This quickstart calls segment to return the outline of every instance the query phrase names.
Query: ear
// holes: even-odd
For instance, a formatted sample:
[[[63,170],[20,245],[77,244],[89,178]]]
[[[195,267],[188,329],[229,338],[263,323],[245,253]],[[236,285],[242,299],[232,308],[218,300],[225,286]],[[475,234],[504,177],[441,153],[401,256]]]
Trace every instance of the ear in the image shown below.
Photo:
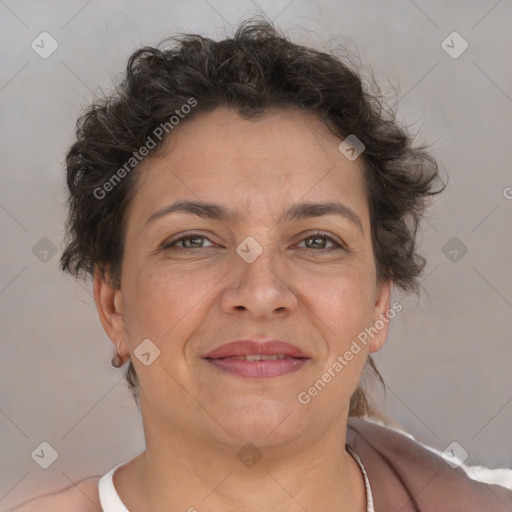
[[[104,276],[95,268],[93,285],[94,291],[94,297],[100,320],[104,330],[114,345],[124,361],[129,355],[128,345],[126,339],[126,328],[124,318],[123,300],[121,289],[117,289],[112,286],[110,276],[107,271]]]
[[[390,312],[390,300],[392,284],[392,281],[385,281],[378,286],[376,291],[373,323],[373,327],[377,332],[371,339],[369,347],[369,352],[372,353],[381,349],[385,342],[388,331],[390,319],[389,310]]]

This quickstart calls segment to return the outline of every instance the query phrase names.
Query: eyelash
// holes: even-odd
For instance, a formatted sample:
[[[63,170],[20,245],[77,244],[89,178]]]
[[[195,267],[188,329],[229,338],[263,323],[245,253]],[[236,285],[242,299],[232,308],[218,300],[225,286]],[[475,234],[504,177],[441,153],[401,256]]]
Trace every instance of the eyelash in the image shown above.
[[[306,251],[314,251],[312,252],[325,251],[339,249],[349,250],[346,245],[340,242],[335,238],[327,233],[320,230],[315,231],[315,232],[307,234],[299,243],[303,242],[303,241],[317,237],[322,237],[333,243],[336,247],[320,249],[315,249],[305,248]],[[190,251],[196,249],[205,249],[202,247],[193,248],[179,247],[172,245],[190,238],[202,238],[211,241],[208,237],[196,232],[191,232],[183,235],[177,239],[164,244],[161,249],[172,249],[180,251]]]

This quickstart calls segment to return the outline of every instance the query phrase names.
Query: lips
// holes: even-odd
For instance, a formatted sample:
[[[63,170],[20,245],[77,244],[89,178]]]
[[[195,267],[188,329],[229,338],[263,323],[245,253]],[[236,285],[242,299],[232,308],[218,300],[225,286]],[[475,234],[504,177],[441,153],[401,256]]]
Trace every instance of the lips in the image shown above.
[[[257,379],[282,376],[296,372],[306,364],[310,357],[297,347],[288,343],[274,340],[262,343],[251,340],[240,340],[223,345],[203,356],[207,361],[218,369],[239,377]]]
[[[238,358],[248,356],[285,356],[289,358],[301,359],[310,357],[297,347],[286,342],[273,340],[262,343],[251,340],[239,340],[222,345],[202,357],[209,359]]]

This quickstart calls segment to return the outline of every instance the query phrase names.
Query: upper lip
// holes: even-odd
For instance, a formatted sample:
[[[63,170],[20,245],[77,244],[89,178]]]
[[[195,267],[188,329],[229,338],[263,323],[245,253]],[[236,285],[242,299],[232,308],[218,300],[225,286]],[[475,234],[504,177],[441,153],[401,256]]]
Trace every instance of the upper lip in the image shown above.
[[[260,342],[245,339],[247,340],[238,340],[221,345],[203,356],[205,358],[216,359],[235,356],[256,355],[283,355],[296,358],[310,358],[302,350],[295,346],[283,341],[273,340],[264,342]]]

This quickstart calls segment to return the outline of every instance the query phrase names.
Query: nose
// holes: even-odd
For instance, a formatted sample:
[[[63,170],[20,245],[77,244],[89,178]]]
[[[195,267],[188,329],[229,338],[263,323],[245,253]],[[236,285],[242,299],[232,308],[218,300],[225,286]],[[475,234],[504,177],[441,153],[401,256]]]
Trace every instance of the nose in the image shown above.
[[[279,264],[279,256],[266,247],[261,254],[250,264],[237,254],[234,255],[234,266],[233,271],[229,273],[230,279],[222,293],[221,304],[222,310],[229,314],[243,314],[250,315],[256,319],[269,319],[279,315],[284,317],[296,310],[299,300],[290,287],[291,274],[285,270],[286,265]]]

